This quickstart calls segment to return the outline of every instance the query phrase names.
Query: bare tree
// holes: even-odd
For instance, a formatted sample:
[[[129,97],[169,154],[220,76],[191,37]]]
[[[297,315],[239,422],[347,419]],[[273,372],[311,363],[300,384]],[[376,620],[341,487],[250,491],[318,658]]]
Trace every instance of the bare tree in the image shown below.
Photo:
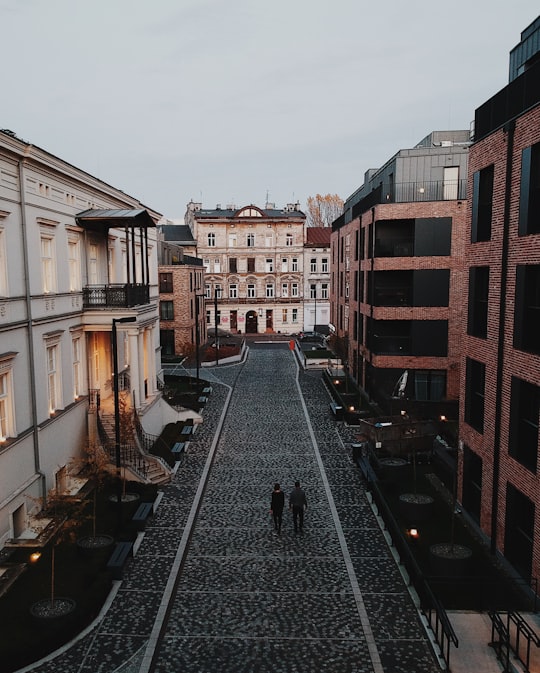
[[[344,201],[336,194],[330,194],[324,195],[318,194],[314,197],[308,197],[307,202],[307,226],[312,227],[330,227],[332,224],[343,212]]]

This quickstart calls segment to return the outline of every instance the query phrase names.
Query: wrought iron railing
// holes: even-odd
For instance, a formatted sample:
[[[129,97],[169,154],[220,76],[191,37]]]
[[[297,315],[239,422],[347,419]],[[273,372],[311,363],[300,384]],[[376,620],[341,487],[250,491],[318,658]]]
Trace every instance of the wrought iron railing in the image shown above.
[[[120,443],[120,453],[121,465],[129,468],[145,480],[148,474],[148,467],[147,463],[136,445],[129,443]],[[101,443],[107,452],[111,463],[116,464],[117,457],[116,454],[116,442],[110,438],[98,414],[97,423],[98,434]]]
[[[136,411],[134,411],[134,421],[135,431],[140,445],[146,453],[152,455],[153,458],[158,461],[168,470],[170,469],[171,465],[165,464],[162,458],[155,453],[156,449],[160,446],[170,452],[170,448],[164,440],[160,437],[146,432],[143,427]]]
[[[150,289],[148,285],[144,284],[109,284],[105,285],[90,285],[83,288],[83,307],[86,309],[108,307],[127,307],[148,304],[150,300]]]

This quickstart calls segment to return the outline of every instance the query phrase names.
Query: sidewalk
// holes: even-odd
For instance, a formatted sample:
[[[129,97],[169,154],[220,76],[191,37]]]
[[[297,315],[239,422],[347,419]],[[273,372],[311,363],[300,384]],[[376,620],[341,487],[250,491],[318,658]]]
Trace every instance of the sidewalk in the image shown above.
[[[448,615],[459,641],[459,648],[451,647],[450,664],[452,673],[501,673],[503,666],[498,660],[495,651],[489,644],[492,637],[492,629],[490,617],[487,613],[479,613],[464,611],[449,611]],[[540,651],[537,647],[531,646],[529,668],[530,673],[540,673]],[[540,621],[538,615],[530,614],[522,614],[528,625],[530,625],[540,637]],[[510,665],[517,671],[522,671],[526,669],[510,654]],[[525,642],[521,638],[521,657],[526,660]]]

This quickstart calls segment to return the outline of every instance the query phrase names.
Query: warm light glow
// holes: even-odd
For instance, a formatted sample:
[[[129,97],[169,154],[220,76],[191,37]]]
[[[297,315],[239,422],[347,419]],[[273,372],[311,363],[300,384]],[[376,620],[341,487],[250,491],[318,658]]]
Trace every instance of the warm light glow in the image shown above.
[[[6,437],[5,437],[2,435],[0,435],[0,443],[2,443],[6,441]]]
[[[33,552],[30,556],[30,562],[34,563],[38,561],[39,560],[41,556],[41,552]]]
[[[409,529],[409,534],[411,538],[416,539],[419,537],[419,533],[418,529],[414,528],[410,528],[412,529]]]
[[[406,410],[401,410],[400,412],[402,416],[406,416]]]
[[[336,385],[340,384],[339,383],[339,380],[335,380],[334,383]]]
[[[440,417],[440,421],[444,421],[443,422],[447,420],[447,417],[445,415],[441,415]]]
[[[351,411],[351,412],[355,410],[355,407],[354,406],[350,406],[349,410]]]

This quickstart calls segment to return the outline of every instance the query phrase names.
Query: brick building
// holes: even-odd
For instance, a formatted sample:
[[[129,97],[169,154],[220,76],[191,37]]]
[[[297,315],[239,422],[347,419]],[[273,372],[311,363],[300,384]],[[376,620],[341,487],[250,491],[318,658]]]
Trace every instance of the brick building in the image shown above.
[[[540,17],[522,33],[521,41],[510,54],[510,83],[475,111],[474,143],[470,149],[468,190],[470,207],[465,255],[468,284],[468,313],[464,315],[461,377],[460,442],[460,498],[465,510],[490,540],[492,551],[501,551],[526,581],[540,576],[540,479],[538,474],[540,389],[540,308]]]
[[[196,352],[196,348],[205,344],[207,340],[206,319],[204,300],[204,270],[201,259],[185,252],[195,250],[195,244],[188,227],[180,225],[167,225],[161,228],[162,238],[159,249],[159,287],[160,339],[162,360],[166,361],[180,355],[188,356]],[[175,239],[181,242],[181,246],[173,243]]]
[[[399,151],[379,169],[367,171],[363,185],[346,201],[343,215],[334,222],[331,243],[331,324],[341,343],[341,353],[349,372],[370,397],[389,413],[393,413],[394,398],[399,398],[399,405],[420,416],[457,415],[457,401],[459,393],[460,330],[463,307],[463,251],[466,220],[466,179],[470,135],[468,131],[432,132],[414,148]]]
[[[215,309],[214,302],[217,296],[218,326],[232,333],[288,333],[300,331],[303,326],[303,269],[306,215],[294,204],[289,204],[283,209],[276,209],[273,204],[266,204],[265,209],[252,205],[240,208],[231,205],[226,208],[204,209],[200,203],[188,203],[185,219],[197,241],[198,256],[202,258],[206,273],[205,292],[207,303],[206,311],[208,328],[213,329],[215,322]]]

